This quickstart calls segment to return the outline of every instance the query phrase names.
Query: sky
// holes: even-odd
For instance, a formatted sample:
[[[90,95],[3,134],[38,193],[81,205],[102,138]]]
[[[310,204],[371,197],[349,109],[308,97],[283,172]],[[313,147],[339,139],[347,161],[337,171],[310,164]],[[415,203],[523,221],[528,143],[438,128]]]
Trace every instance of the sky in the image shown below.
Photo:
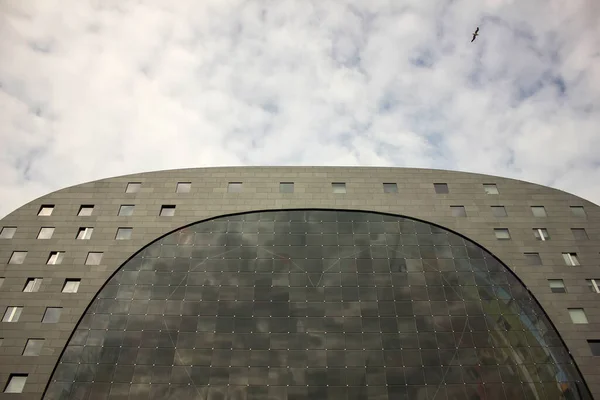
[[[165,169],[219,166],[267,165],[384,166],[437,168],[498,175],[555,187],[600,204],[600,0],[174,0],[0,0],[0,217],[38,197],[67,186],[118,175]],[[471,44],[471,33],[479,25],[480,36]]]

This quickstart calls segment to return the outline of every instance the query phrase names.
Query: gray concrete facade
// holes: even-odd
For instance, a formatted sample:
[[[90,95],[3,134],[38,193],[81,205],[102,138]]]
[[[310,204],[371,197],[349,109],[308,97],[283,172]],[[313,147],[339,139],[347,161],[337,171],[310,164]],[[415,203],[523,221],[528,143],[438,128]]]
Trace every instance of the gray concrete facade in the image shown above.
[[[16,210],[0,221],[0,228],[16,227],[16,232],[11,239],[0,239],[0,278],[4,278],[0,291],[0,315],[10,306],[24,307],[18,322],[0,322],[0,385],[3,389],[11,373],[29,374],[22,394],[0,394],[0,399],[40,399],[63,349],[80,318],[101,287],[122,264],[142,248],[158,238],[182,226],[223,215],[262,210],[291,209],[344,209],[381,212],[423,220],[456,232],[479,244],[497,257],[517,275],[541,304],[566,344],[594,397],[600,398],[600,358],[592,355],[587,340],[600,339],[600,294],[590,291],[585,279],[600,279],[600,207],[568,193],[535,184],[493,176],[438,170],[398,168],[328,167],[235,167],[172,170],[137,174],[100,180],[63,189],[35,200]],[[22,356],[27,339],[46,339],[39,356]],[[62,307],[59,323],[51,324],[40,323],[47,307]],[[574,324],[569,315],[568,308],[584,308],[588,324]],[[31,293],[22,291],[28,278],[44,278],[39,291]],[[65,279],[82,279],[77,293],[61,293]],[[563,279],[567,293],[551,293],[548,279]],[[103,252],[101,265],[84,265],[89,252]],[[47,265],[49,254],[56,251],[65,252],[62,264]],[[78,229],[88,227],[95,229],[89,241],[76,239]],[[118,228],[133,228],[130,240],[114,240]],[[581,265],[567,266],[561,253],[576,253]],[[28,252],[23,264],[8,264],[15,251]],[[546,228],[551,239],[545,241],[536,240],[533,230],[537,228]],[[524,253],[539,253],[543,265],[529,265]],[[510,240],[497,240],[494,228],[507,228],[510,233]],[[36,239],[42,227],[55,228],[51,239]],[[279,182],[294,182],[294,193],[280,193]],[[132,216],[118,216],[120,205],[135,205]],[[159,216],[162,205],[176,206],[174,216]],[[189,193],[176,193],[178,182],[192,183]],[[505,206],[507,217],[495,217],[491,206]],[[453,216],[451,206],[465,206],[466,217]],[[82,205],[94,206],[91,216],[77,216]],[[227,192],[230,181],[243,183],[241,192]],[[333,182],[345,182],[346,193],[333,193]],[[127,183],[142,183],[138,193],[126,193]],[[383,183],[397,183],[397,193],[384,193]],[[446,183],[450,193],[436,193],[433,183]],[[532,211],[533,206],[543,206],[548,216],[536,217]],[[589,239],[576,239],[572,229],[584,229]],[[38,216],[43,205],[54,206],[50,216]],[[499,194],[487,194],[483,184],[495,184]],[[571,207],[583,207],[586,216],[575,216]]]

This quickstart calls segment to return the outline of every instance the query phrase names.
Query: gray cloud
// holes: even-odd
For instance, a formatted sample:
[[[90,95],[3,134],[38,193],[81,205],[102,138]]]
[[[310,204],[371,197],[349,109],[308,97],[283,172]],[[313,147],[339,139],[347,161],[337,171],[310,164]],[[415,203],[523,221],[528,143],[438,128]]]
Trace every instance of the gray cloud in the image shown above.
[[[501,175],[558,187],[599,203],[600,149],[600,7],[595,0],[565,1],[408,1],[400,2],[355,0],[337,1],[182,0],[169,5],[159,0],[126,1],[65,1],[51,0],[24,2],[13,0],[0,3],[0,198],[0,216],[36,197],[65,186],[114,175],[168,168],[233,165],[376,165],[444,168]],[[476,41],[470,44],[470,33],[479,24],[482,33]]]

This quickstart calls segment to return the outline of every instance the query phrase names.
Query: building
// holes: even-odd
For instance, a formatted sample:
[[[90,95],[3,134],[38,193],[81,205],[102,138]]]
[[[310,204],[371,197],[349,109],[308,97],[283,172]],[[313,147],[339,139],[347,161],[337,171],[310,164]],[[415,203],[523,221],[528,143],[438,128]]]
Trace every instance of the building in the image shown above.
[[[380,399],[600,399],[600,207],[575,196],[547,187],[499,177],[438,170],[391,168],[274,167],[270,168],[215,168],[162,171],[111,178],[66,188],[28,203],[0,221],[0,399]]]

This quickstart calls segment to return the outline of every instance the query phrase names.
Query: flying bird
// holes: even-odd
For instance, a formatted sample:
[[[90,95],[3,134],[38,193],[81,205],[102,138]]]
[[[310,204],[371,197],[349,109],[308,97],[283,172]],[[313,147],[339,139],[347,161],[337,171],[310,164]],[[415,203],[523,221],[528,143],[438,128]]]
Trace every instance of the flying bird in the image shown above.
[[[478,36],[479,28],[478,26],[473,34],[473,36],[471,42],[473,42],[476,38]]]

